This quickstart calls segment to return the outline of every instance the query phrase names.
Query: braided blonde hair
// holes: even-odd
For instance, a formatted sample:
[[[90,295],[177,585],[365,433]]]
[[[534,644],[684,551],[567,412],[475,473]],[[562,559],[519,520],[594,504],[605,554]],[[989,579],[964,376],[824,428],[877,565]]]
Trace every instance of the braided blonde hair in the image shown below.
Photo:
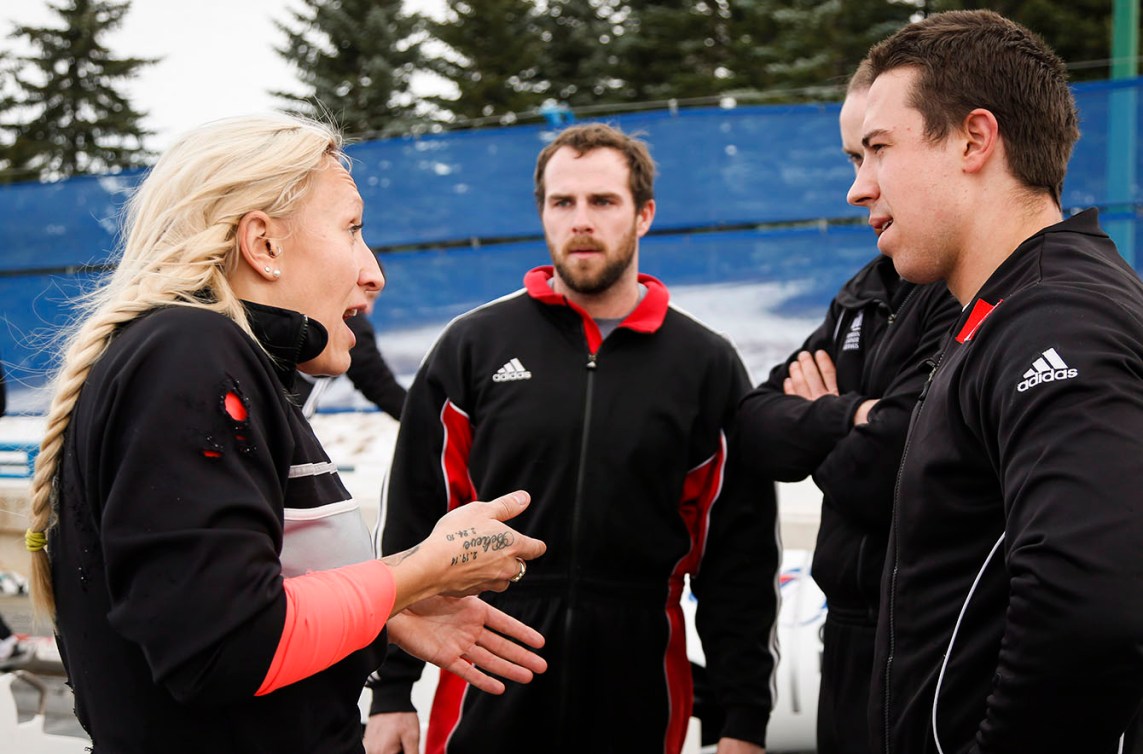
[[[109,280],[80,302],[78,322],[64,340],[63,357],[53,383],[53,394],[31,487],[31,533],[46,532],[57,522],[58,498],[57,479],[65,434],[84,381],[120,326],[157,307],[175,305],[201,308],[223,313],[250,334],[246,313],[228,281],[239,260],[236,232],[241,217],[258,209],[275,219],[295,212],[310,184],[311,175],[332,157],[346,163],[341,135],[324,124],[281,114],[223,119],[188,132],[160,158],[127,204],[121,256]],[[48,551],[33,552],[32,590],[36,612],[54,621],[55,609]]]

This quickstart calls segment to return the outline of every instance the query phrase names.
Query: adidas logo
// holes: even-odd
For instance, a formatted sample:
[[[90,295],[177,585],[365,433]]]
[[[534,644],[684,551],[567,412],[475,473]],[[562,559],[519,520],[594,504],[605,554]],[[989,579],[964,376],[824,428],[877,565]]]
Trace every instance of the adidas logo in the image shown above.
[[[1078,375],[1078,370],[1068,366],[1053,348],[1048,348],[1042,356],[1034,361],[1032,367],[1023,374],[1024,379],[1017,385],[1017,391],[1024,392],[1040,383],[1058,381],[1074,378]]]
[[[518,358],[513,358],[498,370],[492,377],[494,382],[504,382],[531,379],[532,375],[530,371],[526,370]]]

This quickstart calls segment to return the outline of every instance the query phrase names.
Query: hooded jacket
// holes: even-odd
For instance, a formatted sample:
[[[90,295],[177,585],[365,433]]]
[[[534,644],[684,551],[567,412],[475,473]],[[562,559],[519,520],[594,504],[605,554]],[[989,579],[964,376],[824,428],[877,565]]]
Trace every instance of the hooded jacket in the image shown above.
[[[833,301],[822,324],[741,403],[739,429],[744,454],[759,475],[784,482],[798,482],[811,475],[824,496],[812,568],[813,578],[825,594],[831,614],[870,626],[876,623],[880,582],[890,524],[894,484],[912,409],[931,368],[960,309],[944,283],[919,286],[900,279],[890,258],[880,254],[846,282]],[[800,351],[826,350],[836,367],[839,396],[825,396],[813,401],[783,394],[783,382]],[[854,428],[852,419],[860,404],[870,398],[879,399],[866,424]]]

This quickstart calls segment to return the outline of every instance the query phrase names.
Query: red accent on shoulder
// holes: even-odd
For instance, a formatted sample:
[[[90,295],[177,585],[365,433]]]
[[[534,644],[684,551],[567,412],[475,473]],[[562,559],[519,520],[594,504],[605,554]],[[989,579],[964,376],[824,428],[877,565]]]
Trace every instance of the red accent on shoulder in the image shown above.
[[[248,417],[248,412],[241,398],[234,391],[228,391],[224,397],[224,405],[226,412],[233,420],[241,422],[245,421]]]
[[[998,301],[996,305],[990,304],[982,299],[978,299],[975,304],[964,326],[956,337],[956,341],[962,344],[972,339],[977,331],[984,321],[991,313],[1003,300]]]

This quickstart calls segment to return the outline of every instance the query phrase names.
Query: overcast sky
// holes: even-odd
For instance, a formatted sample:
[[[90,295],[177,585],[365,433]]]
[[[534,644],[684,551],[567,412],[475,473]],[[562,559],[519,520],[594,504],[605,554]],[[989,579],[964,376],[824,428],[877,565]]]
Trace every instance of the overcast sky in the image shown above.
[[[146,67],[126,90],[136,108],[148,114],[144,125],[157,134],[148,142],[151,148],[161,150],[180,132],[217,118],[272,110],[280,103],[268,94],[269,90],[298,90],[295,72],[273,49],[284,42],[284,36],[274,27],[274,21],[289,22],[289,9],[301,6],[296,0],[133,0],[122,26],[106,38],[107,45],[120,57],[163,58],[159,63]],[[0,50],[18,50],[9,36],[14,24],[57,27],[59,16],[48,9],[48,0],[0,0]],[[435,14],[443,5],[443,0],[405,0],[409,4]],[[69,0],[52,0],[58,6]]]

